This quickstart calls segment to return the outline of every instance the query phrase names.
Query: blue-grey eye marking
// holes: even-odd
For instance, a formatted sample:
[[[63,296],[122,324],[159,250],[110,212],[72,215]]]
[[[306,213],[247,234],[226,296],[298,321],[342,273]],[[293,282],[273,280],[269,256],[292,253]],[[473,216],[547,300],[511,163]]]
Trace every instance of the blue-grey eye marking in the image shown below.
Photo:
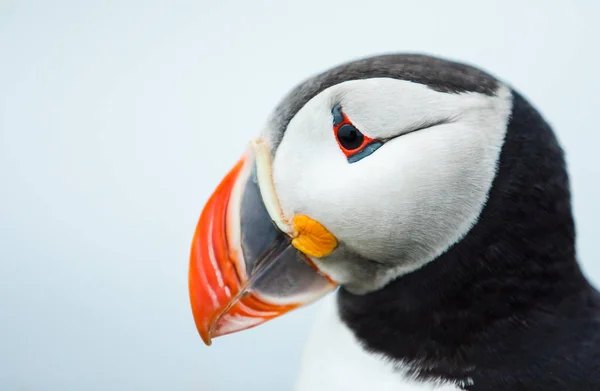
[[[342,112],[341,106],[340,104],[336,104],[332,109],[333,121],[333,125],[336,126],[340,125],[344,120],[344,116]]]
[[[361,150],[355,154],[352,155],[348,157],[348,162],[350,163],[354,163],[372,154],[384,144],[383,142],[376,140],[366,146]]]

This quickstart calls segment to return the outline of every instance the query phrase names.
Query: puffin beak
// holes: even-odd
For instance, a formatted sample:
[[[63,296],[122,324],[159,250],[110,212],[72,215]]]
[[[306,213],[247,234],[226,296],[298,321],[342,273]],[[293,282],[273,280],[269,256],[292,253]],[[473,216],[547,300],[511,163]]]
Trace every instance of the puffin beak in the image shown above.
[[[252,142],[244,155],[224,178],[207,202],[200,216],[192,242],[189,270],[189,292],[193,316],[200,335],[205,344],[210,345],[212,338],[251,328],[314,301],[335,289],[335,284],[326,276],[320,273],[312,263],[309,256],[324,256],[332,252],[337,244],[336,238],[317,222],[304,215],[294,216],[290,223],[281,210],[272,179],[270,149],[264,141],[257,139]]]

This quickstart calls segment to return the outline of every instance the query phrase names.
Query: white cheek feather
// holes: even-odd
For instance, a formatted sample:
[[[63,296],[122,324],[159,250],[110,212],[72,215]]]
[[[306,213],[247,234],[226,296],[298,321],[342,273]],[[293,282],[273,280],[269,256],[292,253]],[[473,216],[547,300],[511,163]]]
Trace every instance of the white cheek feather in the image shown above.
[[[413,270],[434,259],[455,242],[461,239],[475,223],[485,203],[495,173],[511,107],[511,92],[502,85],[495,96],[473,93],[440,93],[420,84],[388,78],[373,79],[349,81],[328,88],[309,101],[290,122],[276,154],[273,166],[274,181],[284,213],[290,218],[296,213],[303,213],[319,221],[354,252],[370,259],[395,265],[375,281],[365,282],[364,291],[378,289],[394,277]],[[383,139],[394,137],[373,154],[350,165],[336,143],[333,133],[331,107],[339,102],[351,121],[368,137]],[[336,270],[336,263],[325,264],[316,260],[317,265],[341,284],[354,276],[345,275],[343,270]],[[403,135],[406,131],[441,121],[446,123]]]
[[[408,377],[405,372],[390,362],[363,350],[349,329],[343,324],[338,315],[335,295],[330,295],[324,299],[323,306],[305,348],[297,381],[294,391],[362,391],[366,390],[381,391],[457,391],[461,389],[455,384],[416,381]]]

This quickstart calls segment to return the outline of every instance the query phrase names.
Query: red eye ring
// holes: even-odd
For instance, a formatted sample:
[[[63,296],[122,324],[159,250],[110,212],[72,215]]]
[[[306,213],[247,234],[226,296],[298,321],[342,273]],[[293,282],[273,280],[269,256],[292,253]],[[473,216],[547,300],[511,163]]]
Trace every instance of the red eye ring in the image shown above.
[[[332,110],[333,118],[333,127],[335,138],[339,147],[344,154],[349,159],[369,145],[377,141],[365,135],[357,129],[342,110],[340,104],[334,106]]]

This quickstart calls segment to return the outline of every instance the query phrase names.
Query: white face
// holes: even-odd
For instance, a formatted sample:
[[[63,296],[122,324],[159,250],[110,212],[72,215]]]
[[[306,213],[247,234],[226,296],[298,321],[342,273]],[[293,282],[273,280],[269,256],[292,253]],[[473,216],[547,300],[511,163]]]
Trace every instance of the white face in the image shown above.
[[[274,184],[284,213],[290,218],[297,214],[304,214],[319,221],[338,238],[342,246],[328,257],[314,260],[317,266],[335,280],[357,293],[378,289],[397,276],[414,270],[434,259],[462,237],[475,223],[485,203],[496,169],[510,113],[512,95],[507,87],[501,85],[495,96],[473,93],[449,93],[437,92],[421,84],[389,78],[374,78],[343,82],[321,92],[300,109],[290,122],[274,157],[273,166]],[[367,137],[388,141],[371,155],[351,164],[338,145],[333,126],[332,107],[340,105],[350,121]],[[263,136],[267,141],[274,139],[273,130],[268,125]]]

